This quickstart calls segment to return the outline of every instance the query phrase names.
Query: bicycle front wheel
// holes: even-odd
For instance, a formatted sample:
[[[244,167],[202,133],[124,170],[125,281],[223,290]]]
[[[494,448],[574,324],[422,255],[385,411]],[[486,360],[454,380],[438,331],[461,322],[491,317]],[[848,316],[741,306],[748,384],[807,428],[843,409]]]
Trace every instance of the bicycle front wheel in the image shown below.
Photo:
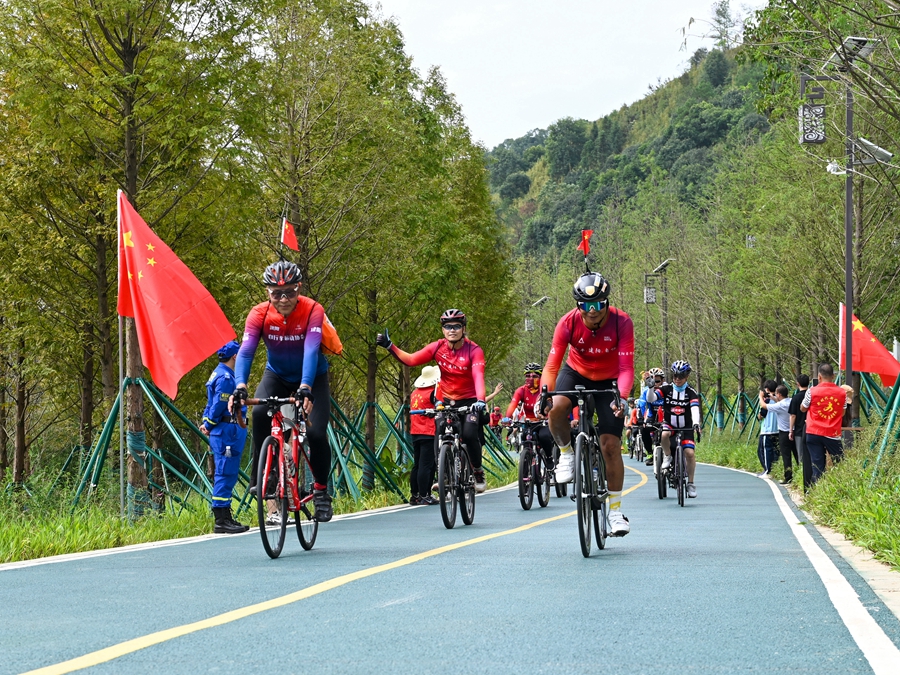
[[[575,453],[575,467],[574,486],[579,536],[582,553],[584,557],[590,557],[591,551],[591,522],[593,514],[591,487],[592,475],[590,463],[590,446],[583,436],[579,436],[576,442]]]
[[[548,506],[550,495],[550,483],[551,471],[549,467],[547,458],[542,451],[537,451],[535,459],[532,480],[537,496],[539,504],[542,508]]]
[[[470,525],[474,522],[475,502],[475,497],[474,476],[471,464],[466,451],[461,451],[456,454],[459,466],[458,469],[458,497],[461,510],[461,517],[465,525]]]
[[[270,436],[264,441],[259,455],[257,471],[257,512],[260,532],[263,546],[267,554],[273,559],[278,557],[282,551],[285,539],[287,523],[287,499],[285,495],[279,495],[280,446],[277,440]],[[270,514],[268,510],[268,503],[272,501],[275,505],[275,511]],[[268,518],[273,518],[273,524],[267,525]]]
[[[438,475],[438,496],[442,520],[447,529],[452,529],[455,525],[457,505],[456,490],[456,476],[453,465],[454,461],[452,448],[449,442],[441,445],[439,454]]]
[[[636,461],[640,463],[645,461],[645,452],[642,435],[638,431],[636,439],[635,452],[635,457]]]
[[[594,530],[597,546],[600,550],[604,550],[607,537],[609,533],[608,522],[608,496],[605,471],[605,465],[603,461],[602,454],[598,451],[596,454],[596,460],[597,480],[594,488],[597,496],[593,501],[594,512],[593,517]]]
[[[679,506],[683,507],[685,503],[686,489],[686,482],[684,458],[683,448],[680,446],[676,448],[674,460],[674,466],[676,473],[676,481],[678,502]]]
[[[532,477],[532,462],[534,454],[534,449],[529,445],[525,445],[519,453],[518,480],[520,504],[525,511],[529,510],[532,506],[534,494],[534,485]]]
[[[658,488],[658,495],[659,499],[665,499],[667,495],[666,477],[663,472],[661,467],[663,459],[663,451],[661,446],[656,446],[654,450],[654,464]]]

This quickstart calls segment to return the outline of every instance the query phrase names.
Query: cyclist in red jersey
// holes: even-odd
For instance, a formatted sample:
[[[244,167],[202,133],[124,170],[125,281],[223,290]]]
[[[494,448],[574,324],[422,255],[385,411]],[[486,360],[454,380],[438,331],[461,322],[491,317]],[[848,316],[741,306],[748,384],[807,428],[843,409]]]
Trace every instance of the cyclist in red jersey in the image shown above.
[[[557,325],[541,381],[550,390],[573,390],[577,384],[589,389],[607,389],[615,385],[623,396],[629,396],[634,380],[634,332],[632,320],[625,312],[609,305],[610,284],[599,274],[588,271],[575,282],[572,293],[578,307],[562,317]],[[624,479],[624,465],[621,452],[621,438],[624,427],[624,406],[616,406],[612,393],[595,397],[598,423],[596,427],[607,469],[610,533],[614,536],[624,536],[631,530],[628,520],[621,512],[621,495]],[[572,449],[569,417],[574,403],[574,397],[554,396],[541,404],[543,413],[548,413],[550,430],[561,452],[556,471],[556,481],[571,482],[574,476],[574,454]],[[560,367],[568,349],[566,364]]]
[[[401,362],[410,367],[436,362],[441,372],[441,388],[444,398],[453,405],[472,406],[473,410],[466,416],[462,426],[462,441],[466,444],[474,470],[476,492],[484,492],[486,486],[482,461],[482,449],[481,430],[486,403],[484,375],[485,359],[482,349],[466,337],[466,316],[460,309],[448,309],[440,317],[444,338],[429,344],[412,355],[402,350],[392,343],[387,332],[377,335],[376,343],[387,350]]]
[[[512,418],[519,404],[523,402],[523,419],[530,421],[538,421],[537,407],[540,399],[540,381],[542,369],[539,364],[531,362],[526,364],[524,368],[525,384],[516,389],[506,412],[506,418]],[[543,426],[538,430],[537,439],[547,458],[552,460],[553,454],[553,438],[548,427]]]

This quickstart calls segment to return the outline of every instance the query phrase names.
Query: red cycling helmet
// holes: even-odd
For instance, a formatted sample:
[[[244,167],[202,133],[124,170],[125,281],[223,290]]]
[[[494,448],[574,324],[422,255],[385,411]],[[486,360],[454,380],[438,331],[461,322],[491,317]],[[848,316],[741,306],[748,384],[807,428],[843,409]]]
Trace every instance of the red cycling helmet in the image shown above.
[[[440,322],[442,326],[448,323],[460,323],[465,327],[467,323],[466,314],[458,309],[452,308],[447,310],[440,316]]]
[[[302,279],[302,275],[298,266],[292,262],[284,260],[280,260],[269,265],[266,269],[263,275],[263,280],[266,286],[277,286],[292,285],[300,283]]]

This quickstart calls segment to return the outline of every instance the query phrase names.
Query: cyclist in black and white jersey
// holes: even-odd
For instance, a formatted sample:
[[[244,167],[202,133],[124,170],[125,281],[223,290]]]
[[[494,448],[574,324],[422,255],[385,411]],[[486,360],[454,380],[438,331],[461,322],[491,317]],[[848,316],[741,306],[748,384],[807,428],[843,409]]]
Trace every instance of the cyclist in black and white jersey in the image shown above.
[[[695,438],[699,443],[702,418],[699,394],[686,383],[691,371],[691,366],[687,361],[679,360],[673,363],[671,368],[673,382],[647,391],[647,402],[652,403],[661,401],[663,413],[661,445],[665,454],[661,469],[668,469],[672,461],[670,444],[673,430],[680,430],[682,443],[688,475],[687,496],[694,499],[697,495],[694,479],[696,465],[695,452]]]

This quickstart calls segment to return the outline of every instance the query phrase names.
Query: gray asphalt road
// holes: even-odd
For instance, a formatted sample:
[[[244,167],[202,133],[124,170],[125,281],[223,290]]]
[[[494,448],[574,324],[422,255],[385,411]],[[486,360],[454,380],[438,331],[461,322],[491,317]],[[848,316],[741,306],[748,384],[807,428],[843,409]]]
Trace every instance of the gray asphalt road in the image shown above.
[[[437,507],[408,508],[321,525],[314,551],[303,552],[292,530],[284,554],[273,562],[263,553],[258,532],[0,571],[0,673],[18,673],[49,666],[44,672],[164,672],[168,674],[225,673],[580,673],[603,671],[626,673],[701,672],[900,673],[900,623],[812,528],[795,525],[802,516],[781,506],[769,483],[743,473],[705,466],[698,467],[699,498],[680,508],[674,499],[659,501],[653,480],[627,494],[622,505],[633,531],[585,560],[580,553],[572,501],[552,497],[549,508],[522,512],[514,489],[479,496],[474,526],[445,530]],[[794,529],[820,549],[818,567],[830,565],[842,574],[825,583]],[[625,488],[638,486],[641,475],[628,470]],[[841,606],[858,595],[856,615]],[[644,472],[645,467],[625,458],[626,465]]]

